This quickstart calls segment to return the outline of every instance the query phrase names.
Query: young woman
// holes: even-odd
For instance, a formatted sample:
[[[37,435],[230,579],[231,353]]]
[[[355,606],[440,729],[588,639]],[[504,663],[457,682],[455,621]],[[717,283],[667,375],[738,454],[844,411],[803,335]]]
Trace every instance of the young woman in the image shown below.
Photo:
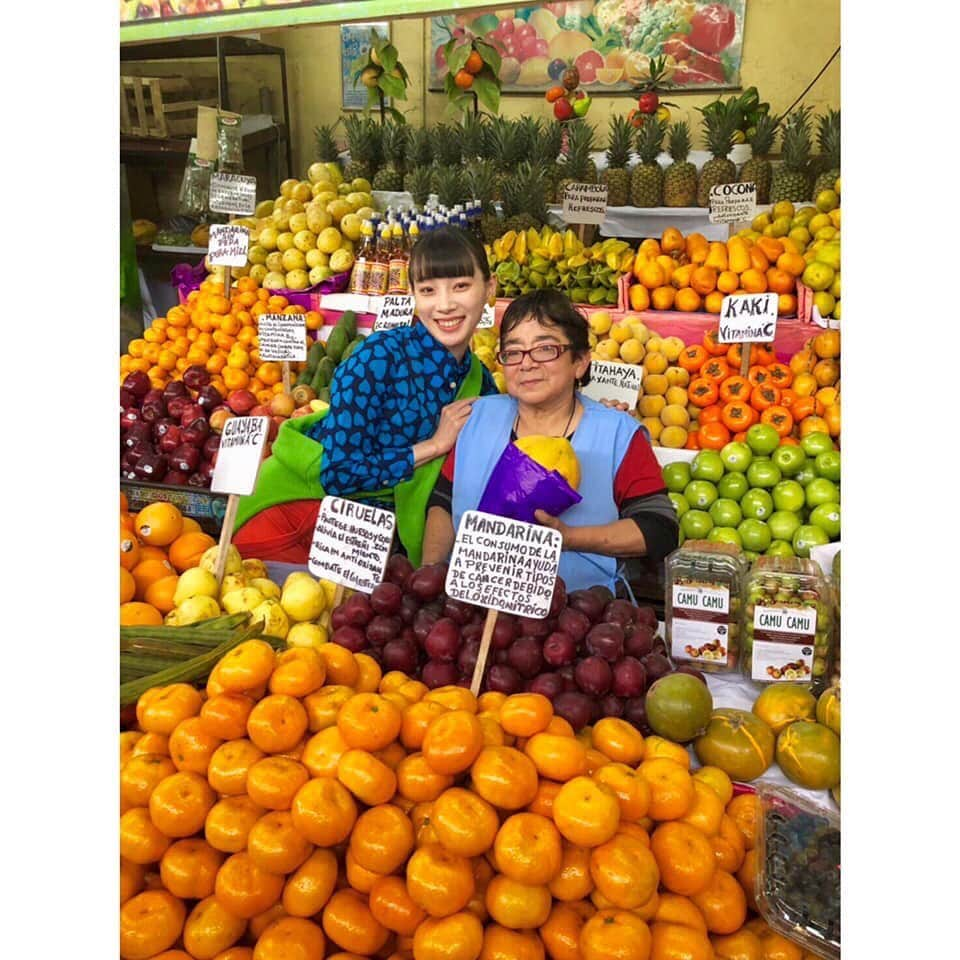
[[[564,295],[549,289],[521,296],[508,307],[501,322],[500,356],[508,395],[480,399],[446,462],[429,504],[423,556],[425,564],[448,558],[462,513],[477,507],[492,471],[507,444],[522,436],[545,435],[569,438],[580,463],[582,500],[558,518],[537,510],[537,521],[562,532],[564,544],[559,571],[570,591],[602,583],[614,590],[620,558],[647,557],[660,561],[678,544],[678,522],[645,430],[628,414],[592,401],[577,391],[589,381],[590,354],[587,322]]]
[[[419,564],[427,500],[442,466],[442,458],[452,448],[478,396],[498,393],[489,371],[469,352],[469,344],[485,305],[495,296],[496,286],[482,245],[471,234],[446,226],[419,239],[410,259],[410,276],[418,322],[411,327],[371,334],[335,372],[329,412],[286,421],[281,428],[252,496],[241,500],[234,541],[242,555],[298,563],[306,563],[320,500],[326,494],[364,500],[396,511],[399,540],[414,564]]]

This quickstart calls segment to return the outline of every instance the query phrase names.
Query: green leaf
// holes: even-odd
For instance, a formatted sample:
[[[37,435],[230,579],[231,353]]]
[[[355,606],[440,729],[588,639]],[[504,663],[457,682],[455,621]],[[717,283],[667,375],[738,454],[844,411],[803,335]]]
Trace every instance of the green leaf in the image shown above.
[[[485,63],[491,68],[494,76],[498,76],[501,68],[502,61],[499,53],[493,46],[478,39],[475,43],[476,49]]]
[[[381,64],[386,72],[392,71],[396,66],[398,59],[398,53],[396,48],[391,44],[387,44],[379,53]]]
[[[450,73],[454,76],[464,67],[472,49],[470,43],[463,43],[459,46],[455,47],[451,54],[448,55],[447,60]]]
[[[367,105],[366,110],[369,111],[370,107],[379,105],[379,98],[377,90],[377,87],[367,88]]]
[[[406,87],[402,79],[389,73],[383,72],[377,81],[380,88],[386,95],[396,99],[402,100],[406,99]]]
[[[391,106],[386,108],[386,112],[391,115],[396,122],[400,124],[405,124],[406,120],[404,116],[397,108]]]
[[[403,64],[398,61],[395,68],[401,75],[405,84],[409,84],[409,75]]]
[[[457,42],[456,38],[451,37],[443,46],[445,58],[448,63],[454,48]]]
[[[488,75],[487,69],[474,77],[472,89],[476,94],[480,103],[489,110],[492,114],[497,115],[499,111],[500,97],[500,88],[498,83]]]
[[[453,97],[459,89],[456,85],[452,74],[448,73],[445,78],[445,90],[448,96]]]

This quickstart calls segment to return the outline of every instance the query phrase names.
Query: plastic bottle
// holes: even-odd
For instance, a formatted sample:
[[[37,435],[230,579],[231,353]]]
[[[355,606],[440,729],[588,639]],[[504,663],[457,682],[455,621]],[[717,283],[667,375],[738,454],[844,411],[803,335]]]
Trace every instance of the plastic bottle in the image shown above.
[[[361,243],[355,258],[348,289],[350,293],[365,295],[367,291],[370,264],[376,255],[376,249],[373,224],[370,220],[364,220],[361,227]]]
[[[389,263],[392,246],[391,231],[387,224],[381,223],[378,232],[375,257],[371,262],[367,282],[367,294],[373,296],[383,296],[387,291],[389,272]]]
[[[399,223],[395,223],[392,230],[392,249],[388,266],[388,285],[387,294],[409,294],[409,257],[402,227]]]

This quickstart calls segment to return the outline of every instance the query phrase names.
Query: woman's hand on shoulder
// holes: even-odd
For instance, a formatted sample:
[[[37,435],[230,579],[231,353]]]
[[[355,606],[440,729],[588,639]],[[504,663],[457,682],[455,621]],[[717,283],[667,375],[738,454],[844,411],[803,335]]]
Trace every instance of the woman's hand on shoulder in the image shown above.
[[[442,408],[438,426],[431,440],[434,447],[436,456],[444,455],[452,449],[460,432],[469,417],[474,403],[477,398],[473,397],[454,401]]]

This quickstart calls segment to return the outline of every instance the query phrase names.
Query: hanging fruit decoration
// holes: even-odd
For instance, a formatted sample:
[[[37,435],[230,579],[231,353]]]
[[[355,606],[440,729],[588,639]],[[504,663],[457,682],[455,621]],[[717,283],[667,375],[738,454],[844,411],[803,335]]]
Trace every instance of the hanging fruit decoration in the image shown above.
[[[668,124],[671,116],[669,108],[678,105],[660,99],[660,91],[665,83],[669,82],[676,67],[674,57],[662,56],[649,60],[648,75],[637,88],[638,94],[638,106],[628,114],[628,119],[633,126],[638,129],[642,126],[648,116],[655,115],[657,119]]]
[[[572,119],[585,117],[593,101],[580,87],[580,76],[578,68],[572,62],[562,75],[560,84],[549,89],[544,97],[548,103],[552,103],[556,120],[561,123]]]
[[[495,115],[499,112],[501,85],[499,77],[502,57],[493,46],[469,32],[461,37],[453,37],[443,48],[448,68],[445,83],[450,109],[463,111],[472,107],[476,111],[478,103]]]
[[[397,100],[406,100],[409,76],[404,66],[399,59],[397,48],[387,39],[372,28],[369,49],[351,64],[354,88],[360,83],[367,88],[368,96],[367,110],[379,104],[382,112],[390,114],[397,123],[404,123],[405,119],[402,113],[393,106],[386,107],[384,101],[387,97]]]

